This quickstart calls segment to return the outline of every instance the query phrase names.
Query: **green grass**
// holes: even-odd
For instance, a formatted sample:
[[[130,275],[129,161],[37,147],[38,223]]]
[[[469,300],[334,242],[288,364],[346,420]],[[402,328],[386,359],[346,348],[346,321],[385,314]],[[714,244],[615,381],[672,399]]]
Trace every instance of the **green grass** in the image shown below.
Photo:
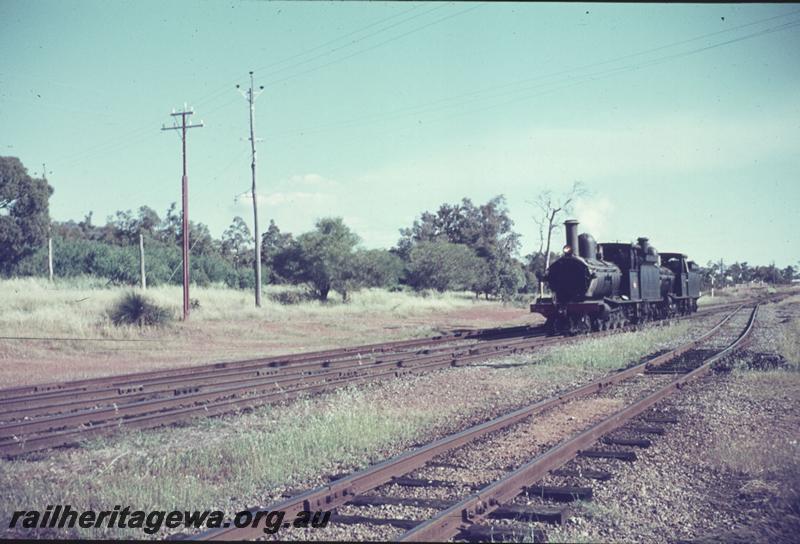
[[[549,377],[587,370],[604,370],[609,371],[623,367],[661,349],[670,341],[688,334],[692,327],[688,322],[679,322],[673,324],[650,328],[641,331],[598,338],[588,338],[576,344],[555,346],[540,358],[534,360],[535,364],[527,366],[528,371],[544,379]]]
[[[362,464],[366,453],[379,451],[389,443],[408,440],[430,424],[435,414],[423,411],[405,410],[401,415],[394,407],[368,405],[364,393],[349,388],[330,395],[325,411],[310,400],[294,402],[288,410],[269,406],[237,420],[221,419],[203,421],[195,427],[207,439],[164,452],[163,432],[133,433],[109,446],[108,442],[97,440],[86,445],[94,454],[90,469],[59,475],[59,470],[69,470],[68,462],[57,470],[48,461],[0,461],[0,511],[7,513],[22,508],[43,508],[47,504],[69,504],[76,509],[109,509],[118,504],[144,510],[220,509],[232,512],[250,505],[237,503],[235,497],[256,496],[264,490],[335,469],[338,465]],[[142,537],[141,531],[98,528],[76,532],[75,537]],[[226,440],[214,440],[214,427],[236,425],[236,433],[226,433]],[[195,433],[180,429],[188,440]]]

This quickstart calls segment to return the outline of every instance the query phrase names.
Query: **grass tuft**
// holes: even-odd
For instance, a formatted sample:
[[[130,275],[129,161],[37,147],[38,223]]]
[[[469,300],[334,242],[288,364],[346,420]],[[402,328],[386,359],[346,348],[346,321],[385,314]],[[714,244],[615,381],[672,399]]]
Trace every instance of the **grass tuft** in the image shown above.
[[[787,367],[792,370],[796,371],[800,370],[800,318],[794,317],[778,326],[776,333],[776,350],[783,358],[787,363]]]
[[[132,291],[123,295],[114,305],[110,311],[110,317],[113,324],[117,326],[124,325],[138,325],[139,327],[150,326],[162,326],[170,322],[173,318],[172,312],[166,308],[156,305],[147,297],[140,293]]]

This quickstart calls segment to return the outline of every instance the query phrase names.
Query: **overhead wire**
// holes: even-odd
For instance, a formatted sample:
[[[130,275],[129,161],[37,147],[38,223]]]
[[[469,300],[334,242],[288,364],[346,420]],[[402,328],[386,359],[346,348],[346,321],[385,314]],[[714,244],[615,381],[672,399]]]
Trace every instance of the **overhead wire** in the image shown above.
[[[443,4],[434,7],[424,12],[413,15],[407,18],[380,29],[375,32],[359,38],[348,43],[325,52],[321,54],[302,61],[293,65],[268,72],[265,74],[261,74],[261,77],[267,77],[304,65],[342,50],[350,47],[365,40],[383,33],[389,30],[405,23],[441,9],[447,6],[447,4]],[[256,71],[264,70],[264,67],[257,67]],[[315,67],[313,70],[319,69],[319,67]]]
[[[307,127],[285,131],[268,140],[273,141],[280,141],[287,138],[317,134],[340,128],[351,128],[404,117],[436,112],[458,107],[495,97],[500,97],[553,86],[559,89],[569,86],[604,75],[605,71],[576,75],[514,89],[510,88],[519,84],[545,80],[554,76],[568,74],[572,72],[615,63],[647,54],[682,45],[721,34],[738,30],[779,18],[771,17],[722,31],[714,32],[615,58],[576,67],[549,74],[527,78],[508,83],[486,87],[478,90],[442,98],[433,101],[396,109],[387,113],[371,114],[353,119],[337,122],[315,127]],[[644,67],[654,62],[666,62],[672,58],[692,54],[728,44],[784,29],[790,22],[772,28],[688,52],[680,52],[661,58],[648,61],[639,67]],[[630,65],[609,69],[610,72],[629,71],[638,65]],[[783,17],[800,12],[799,10],[779,16]]]
[[[534,89],[548,84],[553,86],[532,94],[525,94],[519,97],[499,103],[492,104],[485,107],[427,119],[426,124],[434,123],[485,111],[531,99],[586,83],[645,68],[687,56],[696,54],[727,45],[790,29],[800,26],[800,20],[794,20],[772,27],[734,38],[688,51],[679,52],[649,60],[573,77],[563,80],[535,86]],[[364,136],[346,141],[349,143],[360,140]],[[454,104],[446,107],[462,106],[464,104]],[[416,115],[420,112],[415,111],[410,114]],[[628,55],[627,59],[637,55]],[[667,46],[656,48],[662,50]],[[532,89],[527,87],[526,92]],[[753,26],[750,24],[742,26]],[[607,62],[597,64],[607,64]]]
[[[266,65],[254,68],[254,71],[260,71],[290,61],[321,49],[348,37],[358,34],[368,29],[406,14],[420,8],[420,4],[400,13],[385,17],[359,28],[344,35],[325,42],[319,45]],[[216,97],[225,93],[236,83],[232,81],[215,89],[208,97],[202,98],[197,102],[198,105],[207,103],[216,99]],[[360,38],[351,42],[348,46],[364,39]],[[329,55],[332,51],[330,51],[321,56]],[[438,6],[428,12],[441,8]],[[414,18],[413,17],[400,22],[401,23]]]
[[[140,135],[147,132],[151,137],[155,137],[152,126],[157,126],[157,119],[154,124],[137,128],[116,136],[97,145],[75,152],[53,158],[53,164],[71,164],[77,161],[101,154],[117,151],[130,142],[143,140]],[[268,65],[269,66],[280,64],[318,50],[331,44],[407,14],[420,8],[422,6],[415,6],[399,13],[377,20],[344,35],[309,49]],[[315,56],[312,60],[316,60],[344,48],[348,47],[419,17],[437,10],[448,4],[442,4],[421,13],[404,19],[370,34],[352,41],[346,45],[320,55]],[[231,82],[212,91],[195,102],[195,107],[208,104],[222,97],[235,83]],[[209,112],[204,113],[208,115],[230,105],[232,100]],[[281,69],[278,72],[304,64],[310,61],[304,61],[301,63]],[[319,66],[307,71],[306,73],[320,69],[325,66]],[[420,27],[407,34],[419,31]],[[404,36],[400,36],[388,41],[393,41]],[[434,21],[433,25],[441,21]],[[362,52],[356,52],[353,56]]]
[[[795,27],[798,23],[794,21],[689,51],[679,52],[654,59],[646,59],[641,62],[580,75],[573,75],[566,78],[531,86],[526,84],[612,64],[727,33],[800,13],[800,9],[791,12],[767,18],[618,57],[489,87],[379,114],[369,115],[332,124],[283,132],[284,138],[299,135],[314,134],[342,127],[348,128],[408,116],[435,113],[489,99],[521,93],[525,94],[514,99],[475,110],[455,114],[455,116],[470,114],[514,103],[583,83],[644,68],[726,45]],[[130,145],[153,137],[153,129],[148,126],[132,130],[97,145],[66,156],[52,159],[57,164],[70,164],[101,153],[113,153]],[[367,52],[449,19],[477,9],[478,5],[445,16],[409,30],[401,34],[317,66],[267,83],[273,85],[307,74]],[[303,56],[371,28],[414,11],[418,6],[372,23],[315,47],[262,67],[275,66]],[[277,73],[300,66],[346,48],[404,23],[432,12],[445,6],[437,7],[407,18],[323,54],[273,72]],[[210,115],[230,105],[239,98],[235,97],[204,114]],[[433,118],[430,122],[452,118],[454,114],[443,118]],[[270,141],[281,140],[280,133],[277,138],[271,136]],[[534,94],[527,94],[532,90],[543,90]]]
[[[522,79],[442,98],[432,101],[376,114],[370,114],[352,119],[314,127],[306,127],[283,132],[277,135],[279,141],[281,136],[314,134],[337,128],[349,128],[411,115],[417,115],[460,106],[485,99],[484,97],[493,94],[500,96],[535,89],[549,85],[559,85],[583,76],[572,76],[564,80],[557,80],[510,90],[505,89],[527,83],[543,80],[557,76],[615,63],[637,57],[738,30],[799,13],[800,9],[789,13],[763,19],[731,28],[713,32],[614,58],[582,65],[551,73]],[[468,100],[458,100],[469,97],[475,97]],[[628,70],[628,66],[622,68]]]
[[[275,85],[318,70],[371,51],[386,44],[391,43],[407,36],[428,28],[432,26],[453,18],[475,10],[483,6],[479,4],[474,6],[443,17],[399,35],[391,38],[367,48],[355,52],[348,55],[311,69],[294,74],[278,80],[269,81],[264,85]]]

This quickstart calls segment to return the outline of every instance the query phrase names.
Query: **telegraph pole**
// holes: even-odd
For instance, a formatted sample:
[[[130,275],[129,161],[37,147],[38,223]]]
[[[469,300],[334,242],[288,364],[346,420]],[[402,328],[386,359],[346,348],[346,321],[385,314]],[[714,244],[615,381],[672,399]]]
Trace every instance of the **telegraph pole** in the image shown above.
[[[187,116],[194,114],[193,109],[188,110],[184,104],[184,109],[179,112],[172,111],[171,115],[174,119],[174,126],[170,127],[162,126],[162,131],[169,130],[181,130],[183,170],[182,181],[182,232],[183,276],[183,321],[188,320],[190,308],[189,299],[189,232],[188,209],[188,183],[186,149],[186,134],[188,129],[195,128],[199,128],[204,126],[202,121],[198,124],[187,124]],[[177,117],[181,118],[180,125],[177,124]]]
[[[140,281],[142,290],[146,290],[146,281],[145,262],[145,258],[143,238],[143,235],[140,231],[139,236],[139,246],[140,268]]]
[[[48,223],[48,262],[49,280],[52,284],[54,278],[53,259],[52,232],[52,225]],[[42,177],[45,182],[47,182],[47,176],[46,165],[44,162],[42,165]]]
[[[252,192],[254,223],[255,259],[254,265],[255,269],[255,303],[256,307],[261,307],[261,294],[262,290],[261,279],[261,260],[260,237],[258,222],[257,195],[256,186],[256,152],[254,130],[255,99],[263,92],[263,86],[260,86],[257,94],[254,90],[253,75],[253,71],[250,71],[250,88],[246,91],[242,91],[239,85],[236,85],[249,104],[250,137],[251,151]]]

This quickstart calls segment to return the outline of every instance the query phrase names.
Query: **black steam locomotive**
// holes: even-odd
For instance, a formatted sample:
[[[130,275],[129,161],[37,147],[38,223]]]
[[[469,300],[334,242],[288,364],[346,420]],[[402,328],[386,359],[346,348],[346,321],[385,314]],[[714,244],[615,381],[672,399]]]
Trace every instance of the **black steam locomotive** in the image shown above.
[[[539,299],[531,307],[531,311],[546,316],[549,330],[555,333],[565,332],[573,334],[621,327],[628,323],[638,324],[649,320],[696,312],[699,295],[700,275],[698,266],[681,253],[658,253],[646,238],[639,238],[637,243],[608,243],[598,244],[590,234],[577,235],[578,221],[568,220],[565,224],[567,241],[563,256],[551,264],[542,279],[548,283],[553,296]]]

